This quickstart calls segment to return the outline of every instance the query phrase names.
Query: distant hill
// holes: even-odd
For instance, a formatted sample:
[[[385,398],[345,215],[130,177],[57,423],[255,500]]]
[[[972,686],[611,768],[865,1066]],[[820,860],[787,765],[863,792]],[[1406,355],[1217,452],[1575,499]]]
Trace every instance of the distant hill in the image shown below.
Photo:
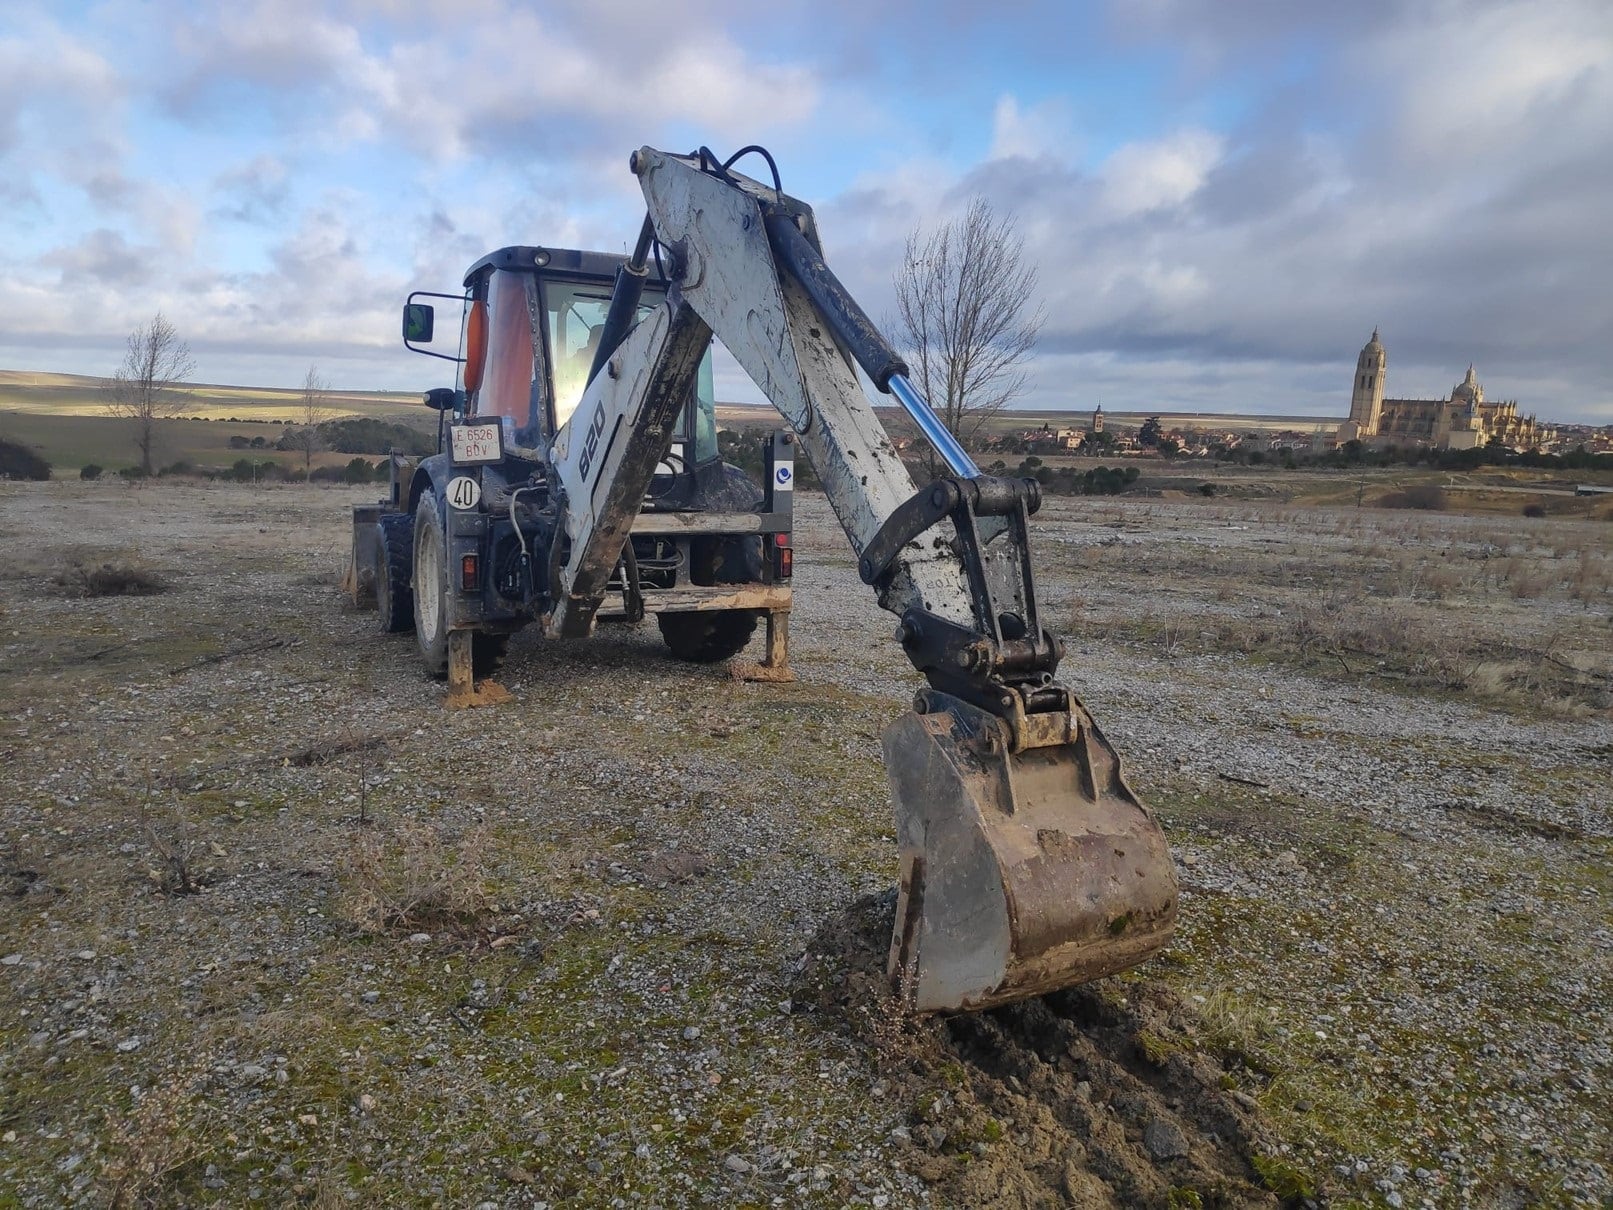
[[[1161,411],[1141,412],[1109,412],[1104,412],[1106,424],[1130,428],[1137,428],[1148,418],[1157,415],[1166,428],[1199,428],[1242,432],[1288,430],[1307,432],[1320,428],[1331,431],[1344,422],[1344,416],[1236,414]],[[999,413],[989,425],[990,431],[999,433],[1048,425],[1053,428],[1087,428],[1091,418],[1091,409],[1077,410],[1018,410]],[[738,425],[772,423],[778,416],[768,405],[720,402],[716,405],[720,423]],[[887,426],[906,421],[906,413],[901,407],[875,405],[875,409]]]
[[[102,379],[88,376],[0,369],[0,438],[16,442],[48,460],[60,474],[93,462],[112,471],[138,462],[127,421],[106,415]],[[272,449],[284,425],[295,423],[302,400],[300,389],[259,388],[211,384],[188,384],[179,392],[187,398],[179,416],[159,423],[156,459],[160,466],[182,461],[198,466],[227,467],[242,456],[242,438],[250,456],[300,467],[301,455]],[[423,433],[435,433],[437,414],[426,409],[416,393],[327,391],[324,404],[337,417],[406,425]],[[346,461],[350,455],[333,452],[316,455],[315,465]]]
[[[0,370],[0,411],[59,416],[104,416],[103,380],[97,377],[29,371]],[[290,422],[301,401],[301,388],[280,389],[192,383],[178,390],[188,399],[181,415],[197,419]],[[406,421],[424,411],[418,393],[390,392],[359,392],[334,390],[326,392],[326,406],[340,414]]]

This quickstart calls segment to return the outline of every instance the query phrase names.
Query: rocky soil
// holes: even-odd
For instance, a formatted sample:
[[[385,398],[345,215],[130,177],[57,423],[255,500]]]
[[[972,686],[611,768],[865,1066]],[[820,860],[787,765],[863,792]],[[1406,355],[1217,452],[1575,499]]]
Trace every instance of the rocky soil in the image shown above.
[[[909,1021],[892,1012],[877,974],[896,863],[877,737],[916,685],[819,498],[799,503],[793,686],[750,685],[669,660],[651,626],[562,647],[519,635],[501,677],[515,705],[445,713],[407,638],[384,638],[335,591],[354,491],[0,483],[0,1204],[432,1205],[1148,1205],[1597,1206],[1612,1196],[1608,801],[1613,797],[1609,526],[1138,501],[1054,502],[1037,522],[1045,601],[1071,646],[1065,669],[1167,826],[1185,889],[1178,940],[1143,970],[1027,1005],[951,1020]],[[168,582],[158,595],[85,597],[71,567],[137,563]]]

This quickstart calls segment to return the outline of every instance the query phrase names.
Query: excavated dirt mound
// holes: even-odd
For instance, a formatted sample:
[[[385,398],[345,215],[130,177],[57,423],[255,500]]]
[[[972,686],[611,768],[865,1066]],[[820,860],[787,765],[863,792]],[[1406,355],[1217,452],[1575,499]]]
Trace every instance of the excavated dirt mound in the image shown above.
[[[890,1095],[909,1108],[907,1167],[930,1183],[937,1204],[1006,1207],[1272,1207],[1279,1198],[1262,1187],[1254,1162],[1265,1141],[1257,1119],[1223,1087],[1227,1072],[1211,1057],[1194,1049],[1192,1016],[1171,992],[1146,982],[1109,980],[995,1010],[916,1020],[897,1012],[884,979],[884,960],[894,912],[894,892],[863,899],[822,926],[803,957],[796,1002],[843,1021],[850,1032],[876,1049]]]

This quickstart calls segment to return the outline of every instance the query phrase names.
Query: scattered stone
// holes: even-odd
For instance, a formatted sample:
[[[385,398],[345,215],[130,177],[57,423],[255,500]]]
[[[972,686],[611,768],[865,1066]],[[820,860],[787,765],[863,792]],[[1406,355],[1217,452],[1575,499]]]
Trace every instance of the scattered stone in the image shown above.
[[[368,990],[361,994],[361,1002],[368,1004],[373,1004],[379,1001],[380,995],[378,991],[374,990]]]
[[[724,1167],[733,1172],[743,1174],[750,1172],[753,1166],[746,1160],[740,1156],[731,1154],[724,1159]]]
[[[701,1031],[699,1027],[690,1025],[682,1031],[682,1036],[685,1041],[693,1041],[699,1039],[701,1035]]]
[[[22,955],[19,953],[12,953],[0,958],[0,965],[9,966],[14,966],[19,965],[22,961]]]
[[[430,943],[432,939],[430,933],[419,932],[410,935],[407,939],[409,944],[418,945],[422,945]]]
[[[1145,1126],[1143,1133],[1143,1145],[1152,1159],[1160,1162],[1184,1157],[1189,1154],[1189,1145],[1181,1129],[1175,1124],[1164,1119],[1154,1119]]]

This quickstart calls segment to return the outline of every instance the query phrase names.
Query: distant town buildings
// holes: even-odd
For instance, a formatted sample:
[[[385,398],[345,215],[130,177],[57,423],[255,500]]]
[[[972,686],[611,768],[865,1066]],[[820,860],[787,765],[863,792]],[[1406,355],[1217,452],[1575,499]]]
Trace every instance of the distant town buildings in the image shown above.
[[[1486,401],[1472,364],[1446,400],[1385,398],[1387,359],[1377,328],[1359,354],[1352,390],[1349,417],[1336,433],[1339,445],[1355,439],[1373,445],[1422,444],[1444,449],[1466,449],[1487,446],[1492,440],[1515,450],[1539,449],[1553,438],[1551,431],[1540,426],[1533,415],[1519,416],[1517,400]]]

